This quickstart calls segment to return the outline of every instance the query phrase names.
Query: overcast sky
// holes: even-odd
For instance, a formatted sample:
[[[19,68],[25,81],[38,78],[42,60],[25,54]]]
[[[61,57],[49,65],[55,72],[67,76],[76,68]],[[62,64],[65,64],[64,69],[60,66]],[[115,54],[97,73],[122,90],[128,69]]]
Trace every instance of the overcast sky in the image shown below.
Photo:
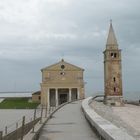
[[[123,85],[124,91],[140,91],[139,80],[140,82],[140,12],[139,14],[140,6],[140,1],[136,0],[83,0],[11,0],[0,0],[0,91],[16,91],[31,90],[31,91],[40,89],[41,75],[40,69],[44,67],[60,61],[62,57],[68,62],[76,65],[85,69],[85,75],[86,89],[87,93],[92,93],[98,91],[103,91],[104,87],[103,64],[103,52],[105,48],[107,36],[109,28],[109,20],[113,19],[113,25],[119,45],[120,49],[122,49],[122,53]]]

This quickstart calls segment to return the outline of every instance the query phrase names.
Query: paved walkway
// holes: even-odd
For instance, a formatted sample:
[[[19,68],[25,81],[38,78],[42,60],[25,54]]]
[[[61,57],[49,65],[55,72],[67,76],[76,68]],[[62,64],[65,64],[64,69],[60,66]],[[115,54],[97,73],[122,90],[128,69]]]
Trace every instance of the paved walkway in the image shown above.
[[[97,137],[92,130],[86,120],[81,110],[81,101],[77,101],[66,105],[56,112],[44,127],[40,135],[40,139],[38,140],[95,140],[99,139]]]

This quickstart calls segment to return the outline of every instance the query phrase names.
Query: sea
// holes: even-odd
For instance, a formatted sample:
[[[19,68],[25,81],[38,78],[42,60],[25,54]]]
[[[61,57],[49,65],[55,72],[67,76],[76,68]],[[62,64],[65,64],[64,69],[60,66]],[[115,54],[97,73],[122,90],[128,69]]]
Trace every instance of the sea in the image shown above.
[[[0,98],[7,98],[10,97],[8,98],[13,97],[32,97],[32,93],[34,92],[0,92]]]
[[[0,92],[0,98],[1,100],[5,98],[16,97],[32,97],[32,93],[34,92]],[[135,91],[136,92],[124,92],[123,95],[124,100],[126,100],[135,101],[140,100],[140,90],[139,92]],[[91,93],[86,93],[86,97],[98,95],[103,95],[103,92],[95,92]]]
[[[139,101],[140,99],[140,91],[136,91],[134,92],[126,91],[128,92],[123,92],[123,98],[124,100],[133,101]],[[92,94],[86,94],[87,98],[89,96],[101,95],[104,95],[104,93],[102,92],[96,92]]]

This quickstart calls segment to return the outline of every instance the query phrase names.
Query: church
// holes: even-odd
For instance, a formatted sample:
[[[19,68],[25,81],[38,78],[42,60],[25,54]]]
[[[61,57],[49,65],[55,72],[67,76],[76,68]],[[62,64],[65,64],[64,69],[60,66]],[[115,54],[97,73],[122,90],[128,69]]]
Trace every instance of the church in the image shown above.
[[[41,68],[42,75],[41,92],[39,93],[40,92],[33,93],[32,97],[33,101],[40,102],[41,99],[41,104],[46,106],[49,107],[58,106],[64,103],[69,101],[73,101],[79,99],[83,99],[85,98],[84,79],[83,80],[84,74],[84,69],[74,65],[67,62],[62,59],[61,61],[55,64],[46,67],[42,69]],[[122,106],[123,104],[123,99],[122,82],[122,78],[121,51],[118,46],[119,46],[116,38],[114,30],[112,24],[112,22],[110,22],[110,26],[106,44],[106,47],[103,53],[104,55],[104,103],[108,105]]]
[[[84,69],[74,65],[67,62],[62,59],[61,61],[57,63],[46,67],[42,69],[41,70],[42,74],[41,93],[41,104],[46,106],[49,107],[53,107],[58,106],[64,103],[69,101],[73,101],[78,99],[82,99],[85,98],[85,94],[84,83],[83,77]]]

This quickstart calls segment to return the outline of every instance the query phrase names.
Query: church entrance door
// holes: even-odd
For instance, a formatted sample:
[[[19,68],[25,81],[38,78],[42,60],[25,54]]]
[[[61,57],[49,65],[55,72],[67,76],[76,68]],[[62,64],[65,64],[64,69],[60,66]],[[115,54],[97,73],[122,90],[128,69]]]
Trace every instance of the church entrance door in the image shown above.
[[[62,104],[66,102],[67,102],[67,94],[60,94],[60,104]]]
[[[58,98],[59,102],[59,105],[64,103],[69,101],[68,100],[69,89],[58,89],[58,96],[59,100]]]

